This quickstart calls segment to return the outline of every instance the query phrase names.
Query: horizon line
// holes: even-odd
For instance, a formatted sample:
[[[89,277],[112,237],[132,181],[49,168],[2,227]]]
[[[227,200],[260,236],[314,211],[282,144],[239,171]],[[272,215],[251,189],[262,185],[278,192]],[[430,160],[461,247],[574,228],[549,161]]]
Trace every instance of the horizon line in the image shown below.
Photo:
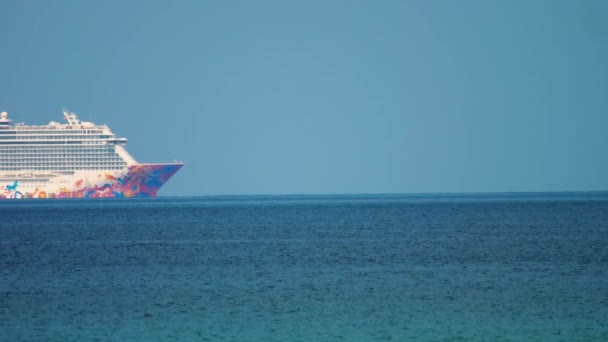
[[[373,193],[296,193],[274,194],[215,194],[193,195],[163,195],[161,194],[157,197],[284,197],[297,196],[301,197],[330,196],[422,196],[445,195],[506,195],[559,194],[608,194],[608,190],[553,190],[549,191],[502,191],[456,192],[413,192],[409,193],[405,192]]]

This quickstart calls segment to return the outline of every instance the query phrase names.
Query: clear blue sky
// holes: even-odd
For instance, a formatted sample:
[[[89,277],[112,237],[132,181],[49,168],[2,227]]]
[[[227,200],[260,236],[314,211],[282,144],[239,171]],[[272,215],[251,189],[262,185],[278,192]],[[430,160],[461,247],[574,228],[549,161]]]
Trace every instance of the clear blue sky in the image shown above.
[[[13,119],[37,125],[60,120],[62,106],[77,112],[82,119],[109,124],[116,134],[129,138],[128,149],[140,162],[184,161],[186,165],[161,191],[161,195],[454,192],[608,190],[608,1],[547,0],[411,1],[277,1],[0,1],[0,110],[7,110]]]

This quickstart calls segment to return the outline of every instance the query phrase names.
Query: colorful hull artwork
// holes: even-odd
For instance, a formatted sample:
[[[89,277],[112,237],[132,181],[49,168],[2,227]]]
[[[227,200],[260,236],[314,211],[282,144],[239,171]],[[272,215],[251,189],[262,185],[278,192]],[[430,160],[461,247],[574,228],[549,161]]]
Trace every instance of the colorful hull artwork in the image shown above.
[[[156,197],[157,193],[161,186],[169,180],[184,164],[176,163],[174,164],[138,164],[129,166],[127,170],[121,171],[114,171],[99,173],[83,173],[67,176],[58,176],[57,178],[47,179],[37,182],[34,178],[10,181],[0,185],[0,199],[27,198],[112,198],[135,197]]]

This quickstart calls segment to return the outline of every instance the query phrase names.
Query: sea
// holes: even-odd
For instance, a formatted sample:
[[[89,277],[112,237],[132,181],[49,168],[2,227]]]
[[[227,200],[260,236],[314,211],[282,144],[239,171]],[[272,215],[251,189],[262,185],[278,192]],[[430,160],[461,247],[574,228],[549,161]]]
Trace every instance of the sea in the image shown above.
[[[0,202],[0,341],[494,341],[608,341],[608,192],[588,193],[552,193],[278,196],[166,197],[149,199],[25,200]]]

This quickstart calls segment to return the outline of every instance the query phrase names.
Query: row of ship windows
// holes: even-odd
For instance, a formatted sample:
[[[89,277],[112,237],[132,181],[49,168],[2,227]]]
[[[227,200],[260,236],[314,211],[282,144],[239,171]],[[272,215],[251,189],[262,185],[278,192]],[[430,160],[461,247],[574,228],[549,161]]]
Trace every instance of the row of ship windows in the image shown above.
[[[33,144],[27,145],[13,146],[6,144],[2,144],[4,145],[0,145],[0,149],[39,149],[43,150],[54,149],[79,149],[83,148],[90,149],[113,149],[113,146],[104,145],[82,146],[75,145],[65,146],[58,146],[54,144],[52,145],[39,145]]]
[[[51,157],[47,156],[41,157],[30,157],[32,156],[24,157],[20,157],[22,158],[16,157],[11,158],[9,157],[1,158],[0,162],[5,161],[39,161],[67,160],[75,160],[98,161],[120,161],[124,159],[114,156],[91,156],[75,157],[68,155],[62,156],[58,155]]]
[[[39,185],[38,184],[20,184],[19,187],[20,189],[25,188],[30,188],[34,189],[39,187]],[[37,182],[35,183],[44,183],[37,180]],[[23,180],[20,181],[23,182]]]
[[[21,171],[25,170],[34,171],[62,171],[85,170],[119,170],[123,169],[126,165],[120,166],[116,166],[104,165],[100,167],[82,166],[37,166],[29,167],[25,168],[21,166],[19,167],[4,167],[0,168],[0,171]]]
[[[12,162],[0,161],[0,166],[17,166],[21,165],[25,166],[46,165],[126,165],[126,162],[122,161],[69,161],[60,160],[56,161],[52,161],[42,162],[38,161],[34,162],[29,161],[25,162]]]
[[[37,135],[19,134],[17,135],[0,135],[0,139],[5,140],[30,140],[39,139],[37,140],[46,139],[109,139],[114,137],[110,135],[84,135],[80,134],[66,135]]]
[[[12,151],[0,150],[0,155],[24,154],[55,154],[59,153],[74,154],[78,153],[79,154],[116,154],[115,150],[93,149],[84,149],[72,150],[59,149],[55,150],[44,151],[36,150],[14,150]]]
[[[88,149],[84,148],[82,149],[66,149],[44,150],[38,150],[34,149],[22,150],[18,149],[12,150],[0,150],[0,154],[5,154],[26,153],[60,153],[58,152],[67,153],[97,153],[95,154],[102,153],[115,153],[115,149]]]
[[[47,179],[22,179],[20,180],[19,181],[19,187],[23,186],[27,186],[24,184],[31,183],[46,183],[50,181]]]
[[[0,150],[0,156],[8,155],[23,154],[29,155],[34,154],[40,155],[51,154],[93,154],[97,155],[102,154],[116,154],[115,150],[107,149],[79,149],[75,150],[59,149],[54,150],[48,150],[44,151],[38,150]]]
[[[124,166],[128,163],[120,162],[106,162],[102,163],[90,162],[77,163],[69,162],[56,162],[54,163],[0,163],[0,169],[12,167],[35,167],[39,166],[42,167],[47,167],[51,166],[58,167],[83,166],[93,166],[97,167],[104,166]]]
[[[59,156],[82,157],[105,157],[118,156],[118,154],[113,152],[100,151],[98,152],[83,152],[69,153],[61,151],[56,152],[46,153],[34,153],[36,152],[28,153],[0,153],[0,158],[9,158],[14,157],[12,158],[27,157],[54,157]]]
[[[94,156],[90,156],[80,157],[76,158],[72,156],[64,156],[66,157],[57,156],[53,158],[51,157],[41,157],[37,158],[29,156],[31,157],[17,158],[1,158],[0,163],[9,161],[16,162],[33,162],[56,161],[123,161],[123,159],[119,157],[115,156],[106,156],[102,157]]]
[[[0,130],[0,135],[11,134],[36,134],[40,135],[51,134],[101,134],[104,132],[101,130],[58,130],[54,129],[50,130],[41,130],[19,129]]]
[[[37,147],[37,148],[46,146],[51,145],[85,145],[85,147],[91,145],[106,145],[109,143],[115,143],[114,141],[110,140],[71,140],[62,139],[58,140],[36,140],[23,139],[19,140],[5,141],[0,140],[0,146],[18,147],[25,146]]]
[[[56,160],[60,159],[85,160],[121,160],[123,159],[116,155],[89,155],[85,154],[81,155],[61,154],[55,155],[21,155],[3,156],[0,160],[13,160],[17,161],[24,160]]]
[[[66,161],[58,160],[60,161],[38,162],[40,161],[32,162],[29,161],[25,162],[12,162],[0,161],[0,166],[17,166],[21,165],[24,166],[47,165],[97,165],[95,166],[104,165],[126,165],[126,162],[120,161]]]
[[[125,161],[118,159],[105,159],[107,160],[99,159],[90,159],[86,160],[78,159],[48,159],[44,160],[0,160],[0,165],[34,165],[57,164],[64,164],[87,163],[91,163],[114,164],[124,164]]]
[[[68,129],[56,129],[58,128],[53,126],[49,126],[42,128],[37,128],[30,126],[18,126],[16,127],[0,127],[0,134],[5,133],[13,133],[17,132],[22,133],[27,132],[31,132],[39,134],[58,133],[73,133],[71,132],[80,133],[85,133],[83,132],[92,133],[104,133],[103,127],[95,129],[96,128],[90,127],[93,129],[79,129],[75,127]],[[106,129],[105,131],[107,132],[110,130]]]

